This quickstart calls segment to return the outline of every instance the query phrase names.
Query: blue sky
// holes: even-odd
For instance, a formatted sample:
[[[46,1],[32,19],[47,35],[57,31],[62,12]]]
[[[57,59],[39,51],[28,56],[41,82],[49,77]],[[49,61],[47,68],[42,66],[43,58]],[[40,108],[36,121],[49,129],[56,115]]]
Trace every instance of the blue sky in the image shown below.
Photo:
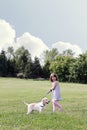
[[[44,49],[40,50],[42,51],[47,48],[57,47],[59,51],[60,50],[68,49],[65,47],[69,47],[76,52],[78,52],[78,53],[86,51],[87,47],[87,6],[87,1],[85,0],[13,0],[15,1],[9,0],[0,0],[0,21],[1,19],[0,28],[0,34],[2,34],[2,21],[3,19],[5,23],[9,24],[9,28],[13,29],[9,31],[6,30],[10,30],[5,26],[4,27],[4,34],[8,36],[8,31],[9,33],[9,35],[12,34],[12,36],[8,38],[12,40],[8,42],[15,42],[14,38],[15,40],[16,38],[16,48],[20,44],[23,45],[22,39],[24,38],[26,42],[27,41],[26,47],[28,46],[28,40],[30,44],[30,41],[31,37],[36,38],[36,42],[34,38],[33,40],[35,41],[31,41],[32,45],[29,45],[29,48],[32,48],[33,43],[38,45],[37,41],[37,37],[41,43],[39,43],[38,48],[40,44],[41,45],[44,46]],[[5,40],[4,35],[2,39],[0,42],[2,42],[0,46],[4,48],[5,42],[6,42],[7,45],[7,41],[3,41]],[[21,38],[20,43],[19,42],[19,38],[20,40]],[[33,49],[35,49],[34,46]],[[30,50],[33,51],[32,49]]]

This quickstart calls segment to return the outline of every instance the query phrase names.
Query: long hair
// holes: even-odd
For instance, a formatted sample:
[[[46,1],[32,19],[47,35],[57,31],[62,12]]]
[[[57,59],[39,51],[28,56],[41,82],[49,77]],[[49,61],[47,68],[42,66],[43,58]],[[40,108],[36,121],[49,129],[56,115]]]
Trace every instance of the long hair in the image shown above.
[[[58,80],[58,78],[56,74],[55,73],[51,73],[50,77],[50,81],[53,82],[52,77],[56,77],[56,80]]]

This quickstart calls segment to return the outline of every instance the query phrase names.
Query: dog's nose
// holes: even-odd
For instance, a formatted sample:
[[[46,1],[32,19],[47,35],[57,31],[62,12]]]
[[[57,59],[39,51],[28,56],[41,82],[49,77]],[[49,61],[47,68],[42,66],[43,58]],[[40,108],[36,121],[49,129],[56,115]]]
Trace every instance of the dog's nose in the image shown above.
[[[51,101],[47,101],[47,105],[49,102]]]

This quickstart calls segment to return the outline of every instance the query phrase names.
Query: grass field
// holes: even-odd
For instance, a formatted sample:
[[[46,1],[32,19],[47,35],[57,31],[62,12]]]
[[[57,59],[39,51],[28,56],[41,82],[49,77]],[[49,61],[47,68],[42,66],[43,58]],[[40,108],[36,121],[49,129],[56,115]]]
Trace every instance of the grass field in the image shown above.
[[[26,115],[27,109],[27,108],[23,103],[24,100],[28,102],[38,102],[46,93],[49,89],[50,89],[51,85],[50,81],[43,81],[27,80],[23,79],[7,78],[0,78],[0,130],[87,130],[87,85],[82,84],[64,83],[60,83],[61,88],[61,92],[63,100],[60,102],[63,106],[63,111],[61,112],[57,111],[56,113],[52,113],[52,106],[51,102],[47,105],[45,110],[41,114],[36,111],[29,115]],[[47,97],[51,100],[51,95],[50,93]]]

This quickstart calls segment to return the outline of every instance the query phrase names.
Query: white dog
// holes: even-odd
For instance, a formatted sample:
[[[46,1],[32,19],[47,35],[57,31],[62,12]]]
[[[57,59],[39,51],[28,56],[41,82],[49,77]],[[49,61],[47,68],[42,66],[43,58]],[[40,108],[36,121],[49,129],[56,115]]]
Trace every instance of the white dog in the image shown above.
[[[47,104],[51,101],[47,100],[49,99],[45,97],[45,98],[42,99],[41,102],[36,103],[32,103],[28,104],[29,103],[24,102],[25,106],[26,104],[28,108],[27,114],[29,114],[33,111],[36,110],[40,112],[41,113],[45,106]]]

